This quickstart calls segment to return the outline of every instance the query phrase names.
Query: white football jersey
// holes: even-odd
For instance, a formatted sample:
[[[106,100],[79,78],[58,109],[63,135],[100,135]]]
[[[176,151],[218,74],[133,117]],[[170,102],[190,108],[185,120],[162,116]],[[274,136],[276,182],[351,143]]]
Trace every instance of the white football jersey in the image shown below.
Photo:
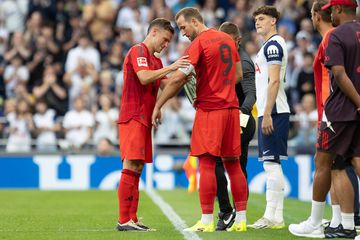
[[[256,73],[256,93],[257,99],[256,103],[258,111],[258,117],[263,116],[265,110],[267,99],[268,84],[269,80],[268,69],[269,65],[276,64],[281,65],[280,76],[280,84],[274,107],[271,114],[282,113],[289,113],[290,111],[285,92],[285,75],[287,63],[288,55],[285,41],[282,37],[278,35],[274,35],[264,43],[262,47],[258,53],[256,57],[255,63]]]

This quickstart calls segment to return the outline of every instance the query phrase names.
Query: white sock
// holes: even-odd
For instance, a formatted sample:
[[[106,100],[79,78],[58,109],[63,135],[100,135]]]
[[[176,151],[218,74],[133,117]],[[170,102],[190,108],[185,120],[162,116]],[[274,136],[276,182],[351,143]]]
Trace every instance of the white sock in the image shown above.
[[[275,214],[279,201],[283,196],[283,175],[281,167],[281,165],[277,163],[265,161],[263,167],[264,165],[264,169],[267,174],[266,191],[266,200],[267,202],[264,217],[270,220],[275,220]],[[278,219],[282,218],[282,211],[281,207],[279,208]]]
[[[345,229],[353,230],[355,228],[354,221],[354,213],[345,213],[341,212],[341,222],[343,226],[344,230]]]
[[[235,223],[237,224],[241,222],[241,221],[245,221],[246,223],[246,210],[241,210],[243,211],[238,211],[236,212]]]
[[[202,214],[201,221],[203,224],[210,224],[213,220],[213,214]]]
[[[280,173],[279,178],[279,184],[281,188],[281,192],[279,193],[277,206],[276,207],[275,216],[274,220],[278,223],[282,223],[284,220],[283,216],[284,200],[284,177],[281,165],[279,165],[280,169],[279,168]]]
[[[339,226],[339,225],[341,222],[341,214],[340,205],[332,205],[332,218],[330,223],[330,227],[334,228]]]
[[[312,207],[311,211],[310,222],[312,226],[317,227],[321,225],[324,213],[325,205],[325,200],[324,202],[320,202],[312,200]]]
[[[275,213],[275,217],[274,220],[278,223],[282,223],[284,221],[283,214],[283,210],[284,206],[283,208],[284,196],[284,191],[283,189],[278,200],[278,202]]]

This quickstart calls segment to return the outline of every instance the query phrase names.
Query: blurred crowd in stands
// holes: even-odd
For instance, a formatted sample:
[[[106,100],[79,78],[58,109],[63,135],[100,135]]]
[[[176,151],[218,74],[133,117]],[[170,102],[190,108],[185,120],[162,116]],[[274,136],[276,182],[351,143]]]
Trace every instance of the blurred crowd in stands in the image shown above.
[[[231,21],[238,25],[242,35],[242,45],[253,59],[263,43],[254,30],[252,14],[255,9],[264,4],[275,5],[281,13],[281,19],[278,26],[279,32],[287,42],[289,57],[286,80],[288,98],[294,119],[290,142],[296,146],[307,144],[312,148],[315,141],[315,132],[317,116],[314,95],[314,80],[312,63],[321,37],[314,31],[310,17],[311,0],[255,0],[231,0],[225,1],[205,0],[31,0],[0,0],[0,139],[2,139],[2,149],[8,152],[17,152],[34,150],[45,151],[55,151],[59,149],[84,149],[97,147],[101,151],[108,150],[117,144],[117,121],[123,85],[122,66],[123,60],[129,48],[144,39],[150,21],[158,17],[173,19],[177,11],[186,6],[196,6],[201,10],[207,26],[217,28],[223,21]],[[179,97],[172,99],[165,108],[164,121],[155,134],[155,143],[165,143],[173,142],[183,144],[189,143],[194,111],[182,92]],[[161,56],[164,65],[168,65],[180,57],[189,44],[188,40],[177,33],[174,40]]]

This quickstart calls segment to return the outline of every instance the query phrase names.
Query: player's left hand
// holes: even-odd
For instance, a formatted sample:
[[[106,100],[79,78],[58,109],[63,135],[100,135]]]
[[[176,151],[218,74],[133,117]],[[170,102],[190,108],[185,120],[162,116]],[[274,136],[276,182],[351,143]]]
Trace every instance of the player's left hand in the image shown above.
[[[153,109],[152,119],[151,117],[153,127],[157,128],[159,123],[160,125],[161,123],[161,112],[160,108],[159,108],[155,106],[154,111]]]
[[[273,125],[273,123],[271,115],[265,115],[263,116],[262,127],[262,131],[264,135],[268,135],[272,134],[274,130]]]

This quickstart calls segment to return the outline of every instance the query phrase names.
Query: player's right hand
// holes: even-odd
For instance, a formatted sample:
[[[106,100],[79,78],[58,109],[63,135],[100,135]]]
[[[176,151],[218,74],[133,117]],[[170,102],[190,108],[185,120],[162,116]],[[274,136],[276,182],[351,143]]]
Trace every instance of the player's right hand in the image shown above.
[[[181,57],[176,61],[174,63],[170,65],[171,69],[172,70],[174,71],[178,69],[179,68],[185,68],[191,63],[189,59],[188,58],[189,56],[187,55],[185,55]]]
[[[156,128],[158,127],[158,124],[161,124],[161,112],[160,108],[159,108],[155,106],[154,111],[153,109],[152,119],[151,117],[153,127]]]

